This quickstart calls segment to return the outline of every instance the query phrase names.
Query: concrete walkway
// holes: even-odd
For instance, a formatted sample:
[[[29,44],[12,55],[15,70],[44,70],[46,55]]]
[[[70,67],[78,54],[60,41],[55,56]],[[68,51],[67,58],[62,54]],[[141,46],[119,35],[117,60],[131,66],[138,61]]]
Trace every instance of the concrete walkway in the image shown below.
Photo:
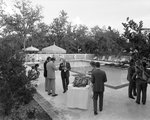
[[[67,108],[66,104],[67,100],[67,93],[63,93],[62,84],[62,82],[60,76],[60,71],[56,71],[56,92],[59,96],[53,97],[48,95],[45,91],[44,86],[45,80],[43,76],[43,73],[41,72],[39,80],[36,82],[39,84],[37,88],[38,93],[35,96],[36,101],[38,102],[53,120],[149,120],[150,118],[150,113],[149,115],[150,107],[150,88],[148,85],[147,96],[147,101],[146,105],[141,104],[139,105],[135,103],[135,100],[131,99],[129,99],[127,95],[128,87],[124,87],[119,89],[113,89],[106,87],[105,86],[104,101],[103,111],[97,113],[99,114],[95,116],[93,113],[93,102],[91,96],[89,103],[88,110],[74,109]],[[76,74],[71,72],[70,83],[73,82],[74,78],[73,74]]]

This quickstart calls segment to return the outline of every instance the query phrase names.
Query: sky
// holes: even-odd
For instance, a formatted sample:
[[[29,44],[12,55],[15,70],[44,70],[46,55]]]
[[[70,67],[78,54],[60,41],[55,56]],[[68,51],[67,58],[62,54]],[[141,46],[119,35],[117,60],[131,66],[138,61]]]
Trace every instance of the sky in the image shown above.
[[[145,28],[150,28],[150,0],[29,0],[32,1],[33,5],[40,5],[44,8],[42,14],[44,17],[43,21],[47,24],[50,24],[53,20],[54,18],[58,17],[61,10],[64,10],[68,15],[68,21],[72,22],[74,24],[83,24],[89,27],[89,28],[93,27],[97,25],[101,28],[111,26],[111,28],[115,29],[122,33],[124,32],[122,24],[122,22],[126,22],[126,18],[128,17],[138,23],[139,21],[143,21],[143,24]],[[10,3],[14,0],[3,0],[6,1],[10,6]]]

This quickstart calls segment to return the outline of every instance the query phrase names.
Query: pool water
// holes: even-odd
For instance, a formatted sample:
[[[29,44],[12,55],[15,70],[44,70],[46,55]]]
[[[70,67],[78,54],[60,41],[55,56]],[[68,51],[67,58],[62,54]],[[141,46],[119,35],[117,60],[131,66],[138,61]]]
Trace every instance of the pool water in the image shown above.
[[[101,65],[100,69],[106,72],[107,78],[107,82],[105,84],[106,86],[116,89],[124,87],[128,85],[128,82],[126,78],[127,78],[127,68],[121,68],[113,67],[109,66]],[[70,62],[70,63],[73,71],[76,71],[80,73],[84,74],[88,71],[92,70],[92,67],[90,66],[90,62],[78,61],[74,61]]]
[[[81,61],[70,61],[71,68],[72,67],[90,67],[90,62],[88,61],[83,61],[79,60]]]
[[[121,68],[109,66],[101,65],[101,70],[105,71],[107,76],[107,83],[106,81],[105,85],[111,88],[118,89],[124,87],[128,85],[128,82],[126,78],[127,78],[127,68]],[[81,61],[77,60],[79,61],[69,61],[71,66],[71,70],[76,72],[79,73],[85,74],[87,72],[93,69],[92,68],[90,65],[90,61],[83,61],[79,60]],[[60,62],[57,62],[55,63],[58,68],[60,63]],[[43,63],[40,63],[40,66],[42,70],[43,68]]]

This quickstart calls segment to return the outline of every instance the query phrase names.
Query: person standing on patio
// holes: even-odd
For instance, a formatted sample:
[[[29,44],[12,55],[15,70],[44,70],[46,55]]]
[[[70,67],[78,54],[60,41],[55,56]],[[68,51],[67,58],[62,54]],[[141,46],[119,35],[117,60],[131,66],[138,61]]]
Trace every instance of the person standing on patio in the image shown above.
[[[96,69],[95,64],[95,62],[93,61],[91,61],[90,64],[92,68],[92,70],[87,72],[89,73],[87,74],[91,75],[94,70]]]
[[[136,80],[137,92],[137,96],[136,103],[139,104],[140,104],[141,94],[142,91],[142,102],[144,106],[146,104],[146,100],[147,88],[147,80],[149,79],[150,75],[150,70],[147,69],[146,66],[147,65],[146,62],[142,62],[142,66],[141,67],[142,69],[137,68],[136,71],[137,72],[133,75],[137,76]]]
[[[137,95],[136,90],[136,86],[135,77],[133,77],[133,76],[135,72],[134,61],[135,60],[131,59],[129,64],[131,65],[128,67],[127,81],[128,79],[129,83],[128,92],[128,97],[132,99],[136,99],[132,96],[134,95],[135,97]]]
[[[60,63],[59,70],[61,71],[61,75],[63,87],[64,91],[62,92],[65,93],[68,89],[69,82],[70,72],[69,72],[71,69],[70,63],[68,62],[64,59],[62,59],[62,63]]]
[[[100,69],[100,64],[101,63],[97,62],[95,64],[96,69],[92,72],[91,79],[92,84],[93,82],[93,94],[94,92],[93,99],[94,111],[94,115],[95,115],[99,114],[97,112],[97,101],[99,95],[99,110],[102,111],[103,109],[103,100],[104,86],[104,82],[107,82],[107,77],[105,72]]]
[[[55,75],[55,71],[59,69],[56,68],[54,61],[55,63],[55,58],[51,58],[51,61],[48,62],[46,66],[47,72],[48,86],[48,95],[52,94],[52,95],[53,97],[59,95],[55,93],[55,79],[56,79]],[[52,93],[51,92],[52,89]]]
[[[44,66],[44,71],[45,83],[45,91],[48,91],[48,87],[46,86],[48,86],[47,73],[46,65],[51,59],[51,57],[47,57],[46,62],[45,60],[44,64],[43,68]]]

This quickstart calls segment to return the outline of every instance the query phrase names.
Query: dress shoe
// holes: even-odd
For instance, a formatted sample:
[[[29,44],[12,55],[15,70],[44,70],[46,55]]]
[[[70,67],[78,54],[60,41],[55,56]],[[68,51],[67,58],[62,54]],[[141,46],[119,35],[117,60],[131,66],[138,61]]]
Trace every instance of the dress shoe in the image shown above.
[[[55,94],[51,96],[53,96],[54,97],[59,95],[57,94]]]
[[[53,93],[48,93],[48,95],[51,95]]]
[[[136,101],[137,104],[141,104],[140,103]]]
[[[64,94],[66,91],[63,91]]]
[[[95,111],[94,114],[95,115],[99,114]]]
[[[49,90],[44,90],[47,92]]]
[[[102,111],[102,109],[99,110]]]
[[[145,103],[142,104],[145,105]]]
[[[135,99],[133,96],[129,96],[129,98],[134,99]]]

